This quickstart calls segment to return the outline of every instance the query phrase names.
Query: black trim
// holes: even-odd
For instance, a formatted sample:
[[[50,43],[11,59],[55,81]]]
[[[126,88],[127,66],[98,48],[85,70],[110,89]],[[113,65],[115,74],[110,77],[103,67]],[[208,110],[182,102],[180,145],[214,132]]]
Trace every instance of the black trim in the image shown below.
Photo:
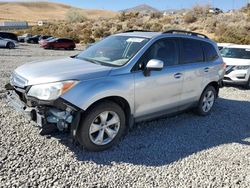
[[[136,32],[152,32],[148,30],[128,30],[123,33]]]
[[[62,110],[66,110],[66,109],[68,106],[72,108],[73,110],[78,111],[80,110],[80,108],[70,103],[64,99],[63,98],[59,98],[55,100],[50,101],[40,100],[34,97],[27,96],[27,104],[29,107],[42,106],[53,106]]]
[[[70,133],[73,139],[75,139],[77,135],[78,129],[80,122],[82,114],[81,110],[80,112],[79,110],[75,115],[75,116],[72,123],[70,127]]]
[[[5,85],[5,89],[8,90],[15,90],[15,88],[9,83]]]
[[[169,30],[162,33],[165,34],[176,34],[176,33],[189,35],[193,36],[200,37],[204,38],[209,39],[206,35],[199,33],[189,31],[181,30]]]

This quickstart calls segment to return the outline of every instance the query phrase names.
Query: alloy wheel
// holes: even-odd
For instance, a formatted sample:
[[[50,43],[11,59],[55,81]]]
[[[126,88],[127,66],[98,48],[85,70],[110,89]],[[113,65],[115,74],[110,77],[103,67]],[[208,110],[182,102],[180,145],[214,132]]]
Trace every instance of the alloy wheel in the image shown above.
[[[209,90],[204,96],[202,103],[202,110],[205,112],[209,112],[211,109],[213,105],[215,100],[215,96],[213,91]]]
[[[120,119],[117,113],[112,111],[105,111],[101,113],[94,119],[94,120],[90,126],[89,131],[89,135],[90,139],[94,144],[99,145],[105,145],[109,143],[115,138],[119,131],[120,127]]]

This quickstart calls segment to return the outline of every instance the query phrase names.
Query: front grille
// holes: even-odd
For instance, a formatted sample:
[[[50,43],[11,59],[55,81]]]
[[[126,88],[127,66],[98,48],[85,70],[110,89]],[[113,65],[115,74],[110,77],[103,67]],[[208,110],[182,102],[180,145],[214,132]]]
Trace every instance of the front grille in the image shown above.
[[[11,76],[11,77],[10,81],[11,85],[16,86],[22,88],[24,88],[27,84],[27,80],[19,75],[15,72],[13,72]]]
[[[242,75],[244,76],[237,76],[238,79],[245,79],[246,77],[246,75]]]

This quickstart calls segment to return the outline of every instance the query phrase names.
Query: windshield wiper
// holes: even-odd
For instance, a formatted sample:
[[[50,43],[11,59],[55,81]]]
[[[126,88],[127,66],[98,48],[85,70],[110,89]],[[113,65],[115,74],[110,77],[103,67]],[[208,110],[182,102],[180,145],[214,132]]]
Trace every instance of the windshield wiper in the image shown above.
[[[96,64],[101,65],[101,63],[96,60],[93,59],[80,57],[76,56],[75,58],[83,60]]]
[[[119,66],[109,63],[104,62],[99,60],[89,58],[81,57],[76,56],[75,58],[76,58],[90,62],[95,64],[107,66],[112,67],[119,67]]]

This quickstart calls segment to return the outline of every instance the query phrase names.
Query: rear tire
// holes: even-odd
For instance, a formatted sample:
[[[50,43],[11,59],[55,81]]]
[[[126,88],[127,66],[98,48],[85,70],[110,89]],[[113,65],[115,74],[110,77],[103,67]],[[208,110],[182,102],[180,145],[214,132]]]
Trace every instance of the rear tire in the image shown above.
[[[214,105],[217,94],[216,90],[215,89],[213,86],[208,86],[203,92],[200,98],[199,103],[197,109],[197,111],[198,115],[205,116],[210,114],[212,109]]]
[[[117,104],[113,102],[109,101],[104,101],[90,108],[86,113],[80,122],[80,126],[77,132],[77,139],[82,146],[86,149],[90,151],[102,151],[107,149],[113,146],[120,140],[124,133],[126,128],[125,123],[125,114],[121,107]]]
[[[14,49],[15,48],[15,44],[12,42],[8,42],[6,46],[8,49]]]

